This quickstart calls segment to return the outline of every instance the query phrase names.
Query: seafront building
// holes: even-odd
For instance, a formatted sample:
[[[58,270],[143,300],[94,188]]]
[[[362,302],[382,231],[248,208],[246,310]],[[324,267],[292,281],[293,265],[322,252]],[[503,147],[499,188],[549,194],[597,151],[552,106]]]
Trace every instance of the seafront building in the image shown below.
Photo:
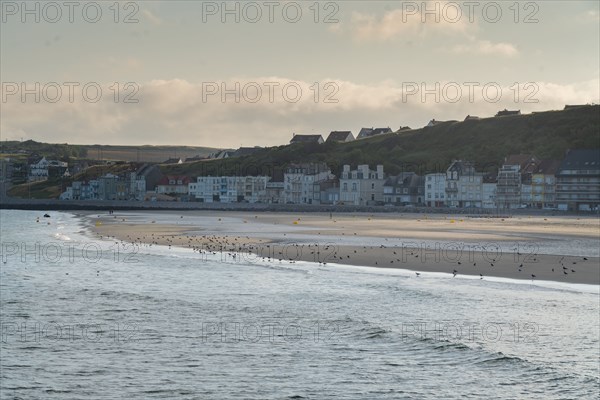
[[[422,177],[413,172],[404,172],[397,176],[391,176],[386,179],[383,187],[384,201],[385,204],[399,205],[403,206],[410,205],[423,205],[424,201],[424,177]]]
[[[589,150],[572,150],[568,152],[565,158],[560,165],[556,175],[556,202],[560,210],[582,211],[597,211],[600,203],[600,151],[596,149]]]
[[[532,193],[532,201],[531,206],[535,208],[551,209],[556,208],[556,174],[561,163],[559,160],[542,160],[539,164],[536,170],[532,175],[531,187]]]
[[[344,165],[340,180],[340,202],[344,204],[353,205],[375,205],[379,203],[383,204],[383,187],[385,182],[383,165],[377,165],[376,170],[371,170],[368,165],[359,165],[356,170],[351,170],[350,165]]]
[[[442,207],[446,205],[446,173],[432,173],[425,175],[425,185],[424,189],[426,206],[430,207]]]
[[[147,163],[134,172],[108,173],[94,179],[73,181],[59,197],[63,200],[108,200],[194,201],[201,202],[330,205],[349,205],[364,206],[383,205],[499,209],[531,208],[582,211],[596,211],[600,202],[600,153],[598,149],[569,151],[564,160],[539,160],[531,155],[508,155],[500,169],[492,174],[477,172],[472,161],[454,160],[444,173],[431,173],[421,176],[413,172],[406,172],[393,176],[385,176],[382,164],[373,169],[366,165],[359,165],[353,170],[350,165],[344,165],[339,180],[325,163],[302,163],[288,165],[274,181],[272,176],[204,176],[193,178],[185,176],[162,176],[158,167]],[[2,161],[2,176],[9,176],[12,168],[8,161]],[[35,162],[38,166],[51,165],[39,159]]]
[[[246,176],[242,177],[236,176],[223,176],[219,177],[198,177],[196,181],[189,183],[189,194],[193,200],[208,203],[218,202],[225,203],[236,203],[245,202],[249,203],[268,202],[267,189],[267,184],[270,178],[265,176]]]
[[[483,173],[476,172],[473,162],[458,160],[454,160],[446,172],[446,195],[448,207],[471,207],[482,208],[482,195]]]
[[[293,164],[287,167],[284,173],[284,201],[288,204],[321,204],[321,184],[329,180],[335,178],[328,166],[324,163],[305,163],[303,164]]]

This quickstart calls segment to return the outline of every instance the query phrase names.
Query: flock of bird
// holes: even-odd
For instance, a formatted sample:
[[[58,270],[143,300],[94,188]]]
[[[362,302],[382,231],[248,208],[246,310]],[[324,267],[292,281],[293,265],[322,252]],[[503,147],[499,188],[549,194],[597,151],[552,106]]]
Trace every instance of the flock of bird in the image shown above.
[[[114,240],[124,246],[129,245],[146,246],[161,245],[186,247],[200,254],[227,255],[231,261],[242,260],[245,254],[251,254],[267,262],[294,263],[298,260],[311,261],[317,262],[321,265],[325,265],[329,262],[342,264],[346,263],[351,264],[364,265],[364,260],[370,260],[374,266],[402,266],[408,262],[408,254],[416,260],[420,257],[418,248],[402,256],[398,254],[406,250],[400,247],[382,245],[376,246],[343,246],[276,242],[245,236],[178,234],[157,234],[149,232],[145,234],[141,233],[136,235],[125,234],[125,240],[118,241],[115,237],[106,237]],[[460,268],[468,273],[479,272],[480,279],[484,279],[483,271],[477,269],[477,262],[470,259],[475,270],[468,270],[462,261],[447,262],[448,271],[452,270],[452,276],[457,277]],[[519,274],[528,267],[527,263],[534,264],[539,262],[537,253],[524,255],[517,251],[518,259],[524,259],[514,264]],[[565,263],[566,257],[563,256],[559,261],[564,275],[577,272],[573,267],[567,267]],[[479,264],[489,264],[489,268],[493,268],[497,262],[496,258],[490,259],[483,257]],[[587,261],[587,257],[577,257],[577,260]],[[529,274],[532,280],[538,277],[534,274]],[[371,259],[374,253],[378,255],[376,260]],[[416,277],[421,277],[421,272],[415,272]],[[572,265],[578,264],[571,259]],[[98,234],[101,240],[105,238]],[[553,273],[556,267],[551,267]]]

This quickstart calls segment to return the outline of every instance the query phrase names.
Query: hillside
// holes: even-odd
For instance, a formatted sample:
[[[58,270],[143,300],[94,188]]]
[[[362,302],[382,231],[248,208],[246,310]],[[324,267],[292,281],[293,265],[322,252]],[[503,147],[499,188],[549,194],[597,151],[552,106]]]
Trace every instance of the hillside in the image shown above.
[[[568,148],[600,148],[600,106],[586,106],[580,108],[523,115],[490,118],[460,122],[449,122],[430,127],[388,134],[348,143],[300,144],[270,148],[247,157],[177,165],[162,166],[163,173],[195,176],[206,175],[244,175],[271,174],[291,162],[325,162],[338,174],[344,164],[371,164],[383,164],[387,174],[396,174],[403,170],[410,170],[421,173],[444,170],[454,158],[474,161],[480,169],[491,169],[500,165],[506,155],[518,153],[530,153],[540,158],[562,158]]]
[[[179,157],[183,159],[199,155],[206,156],[218,150],[214,148],[190,146],[159,146],[143,145],[139,146],[99,145],[81,145],[59,144],[43,143],[30,140],[22,142],[18,141],[4,141],[0,143],[0,147],[1,153],[14,157],[24,153],[34,153],[54,159],[66,160],[70,158],[79,159],[86,158],[92,160],[122,161],[131,162],[162,162],[173,157]]]
[[[444,171],[453,159],[469,160],[475,162],[478,170],[494,171],[508,154],[530,153],[540,158],[563,158],[565,151],[571,148],[600,148],[600,106],[589,106],[560,111],[551,111],[533,114],[444,123],[431,127],[388,134],[348,143],[302,144],[264,148],[251,156],[171,165],[160,165],[164,174],[196,176],[239,175],[265,175],[281,179],[284,166],[294,162],[325,162],[338,177],[344,164],[371,164],[383,164],[386,174],[396,174],[402,171],[413,171],[421,174],[436,171]],[[18,185],[10,190],[10,196],[41,198],[57,197],[61,189],[67,186],[71,180],[90,179],[108,172],[118,173],[128,169],[135,170],[136,163],[90,168],[79,175],[68,180],[40,182],[30,185]],[[152,146],[161,161],[173,155],[159,152],[184,147]],[[102,146],[135,157],[136,153],[126,152],[137,147],[131,146]],[[88,148],[93,146],[76,146]]]

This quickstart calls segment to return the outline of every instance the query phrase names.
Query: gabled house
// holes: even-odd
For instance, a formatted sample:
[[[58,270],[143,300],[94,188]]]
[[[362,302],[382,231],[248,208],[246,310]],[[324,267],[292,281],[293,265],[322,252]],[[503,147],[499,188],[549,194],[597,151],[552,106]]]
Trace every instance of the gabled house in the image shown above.
[[[506,116],[510,116],[521,115],[521,114],[520,110],[510,111],[512,110],[510,110],[505,109],[500,111],[494,116],[497,117]]]
[[[232,155],[230,156],[235,157],[240,157],[245,156],[252,155],[265,149],[261,148],[263,147],[256,146],[254,147],[241,147],[234,151]]]
[[[324,143],[324,141],[322,135],[318,134],[294,134],[292,139],[290,140],[290,144],[303,143],[313,143],[320,144]]]
[[[440,121],[433,119],[429,121],[429,123],[425,126],[428,127],[432,127],[449,121]]]
[[[404,172],[397,176],[391,176],[386,179],[383,188],[383,195],[385,204],[406,205],[422,205],[425,201],[425,197],[424,193],[425,189],[425,178],[413,172]]]
[[[368,165],[358,165],[357,170],[351,170],[349,165],[344,165],[340,181],[340,202],[345,204],[356,205],[375,205],[383,202],[383,186],[385,181],[383,165],[377,165],[376,170],[371,170]]]
[[[351,131],[332,131],[329,135],[326,141],[327,143],[338,142],[347,142],[354,141],[355,139]]]
[[[357,137],[357,141],[359,139],[363,139],[379,135],[385,134],[392,133],[392,129],[388,127],[386,128],[362,128],[359,133]]]

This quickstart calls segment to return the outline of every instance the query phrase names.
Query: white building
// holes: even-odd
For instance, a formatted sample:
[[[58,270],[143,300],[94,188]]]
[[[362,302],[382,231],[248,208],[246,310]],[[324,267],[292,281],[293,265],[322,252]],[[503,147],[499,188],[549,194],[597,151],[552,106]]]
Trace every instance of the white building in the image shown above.
[[[263,202],[267,202],[267,183],[271,178],[264,176],[249,176],[243,177],[227,176],[225,177],[198,177],[196,181],[189,184],[189,194],[194,197],[197,201],[209,203],[216,202],[228,203],[245,202],[252,203]]]
[[[445,206],[446,202],[446,173],[432,173],[425,176],[425,202],[428,207],[440,207]]]
[[[44,156],[41,160],[36,163],[31,164],[29,167],[29,175],[28,180],[33,182],[38,181],[43,181],[47,180],[49,176],[49,172],[50,168],[60,168],[62,172],[64,168],[64,176],[68,176],[68,163],[60,161],[54,160],[47,160]]]
[[[285,203],[298,204],[320,204],[321,196],[321,189],[320,184],[334,177],[327,165],[323,163],[310,163],[306,164],[294,164],[289,166],[284,173],[284,193]]]
[[[452,162],[446,173],[446,198],[447,204],[451,207],[482,207],[482,194],[483,174],[475,172],[473,163],[459,160]]]
[[[342,175],[340,179],[340,202],[353,205],[370,205],[379,202],[383,202],[383,187],[385,183],[383,165],[377,165],[376,170],[370,170],[368,165],[359,165],[356,170],[351,170],[349,165],[344,165]]]

